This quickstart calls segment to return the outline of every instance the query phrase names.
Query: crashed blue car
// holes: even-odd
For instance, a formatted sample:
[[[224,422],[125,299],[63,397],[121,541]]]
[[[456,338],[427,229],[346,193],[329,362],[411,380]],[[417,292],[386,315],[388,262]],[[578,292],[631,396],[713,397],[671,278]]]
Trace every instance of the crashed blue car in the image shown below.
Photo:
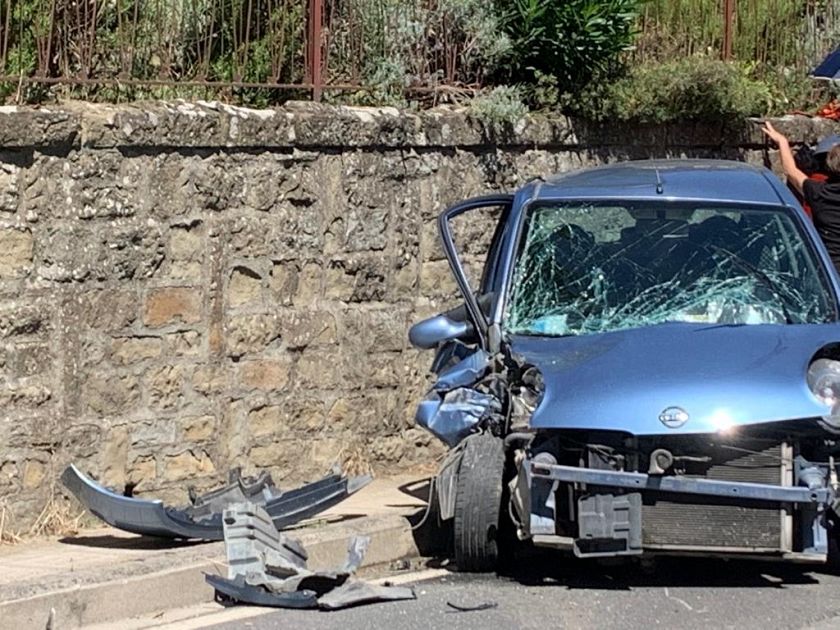
[[[838,275],[808,218],[785,186],[768,170],[728,161],[680,160],[628,162],[531,181],[514,194],[468,199],[449,208],[438,218],[442,244],[464,304],[412,326],[409,339],[417,348],[434,349],[435,384],[417,409],[416,421],[451,447],[435,480],[434,506],[442,522],[452,523],[454,557],[461,571],[491,571],[513,540],[568,551],[583,559],[656,553],[732,555],[826,562],[840,533],[840,339]],[[452,220],[466,212],[494,208],[498,215],[480,281],[471,284],[454,243]]]

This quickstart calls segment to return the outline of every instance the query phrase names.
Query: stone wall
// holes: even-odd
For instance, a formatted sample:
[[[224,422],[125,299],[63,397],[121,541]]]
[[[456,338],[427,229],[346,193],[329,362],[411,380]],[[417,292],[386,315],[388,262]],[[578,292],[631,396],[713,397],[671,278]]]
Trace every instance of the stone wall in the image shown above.
[[[715,128],[593,128],[562,119],[531,118],[504,132],[489,130],[453,110],[417,114],[296,104],[272,111],[250,111],[210,103],[131,106],[70,105],[37,109],[0,108],[0,508],[7,528],[24,531],[48,504],[72,509],[56,480],[64,466],[73,461],[120,490],[184,502],[187,484],[205,490],[238,464],[248,472],[268,467],[282,485],[319,475],[335,462],[381,474],[431,464],[442,450],[411,423],[415,404],[425,389],[430,356],[407,347],[408,324],[452,305],[455,292],[436,240],[434,218],[446,205],[466,196],[511,188],[531,177],[619,159],[669,155],[718,156],[763,161],[762,138],[748,125],[736,132]],[[828,124],[796,118],[786,124],[799,139],[811,141],[829,131]],[[471,221],[462,236],[476,253],[487,222]]]

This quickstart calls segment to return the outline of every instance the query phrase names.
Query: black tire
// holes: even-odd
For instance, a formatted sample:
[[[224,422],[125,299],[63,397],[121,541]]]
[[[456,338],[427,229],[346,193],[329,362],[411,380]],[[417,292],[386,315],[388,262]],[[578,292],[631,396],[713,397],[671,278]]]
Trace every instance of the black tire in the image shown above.
[[[465,439],[464,452],[458,474],[454,512],[453,543],[454,556],[459,572],[489,572],[496,569],[499,558],[499,539],[501,519],[505,457],[503,440],[488,433],[471,435]]]

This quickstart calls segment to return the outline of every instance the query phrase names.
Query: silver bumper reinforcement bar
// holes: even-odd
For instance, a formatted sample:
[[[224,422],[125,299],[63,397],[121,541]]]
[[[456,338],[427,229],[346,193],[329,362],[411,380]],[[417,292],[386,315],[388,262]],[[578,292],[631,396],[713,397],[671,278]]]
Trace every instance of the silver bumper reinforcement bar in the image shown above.
[[[765,501],[789,503],[822,504],[830,502],[834,494],[826,487],[811,489],[806,487],[782,486],[692,478],[680,476],[662,476],[639,473],[601,470],[542,463],[529,461],[530,475],[534,478],[645,491],[712,496],[749,501]]]

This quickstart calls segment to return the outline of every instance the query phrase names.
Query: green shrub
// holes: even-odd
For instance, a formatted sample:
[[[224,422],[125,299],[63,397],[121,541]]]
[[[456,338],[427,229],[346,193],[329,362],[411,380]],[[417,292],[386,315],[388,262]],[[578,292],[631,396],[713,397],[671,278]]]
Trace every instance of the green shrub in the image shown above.
[[[632,68],[628,75],[613,82],[591,87],[575,98],[566,97],[566,105],[570,113],[597,120],[614,120],[656,123],[682,121],[723,122],[766,113],[772,107],[773,95],[768,84],[750,77],[750,67],[697,56],[659,63],[645,64]]]
[[[635,36],[635,27],[642,0],[497,0],[496,4],[502,16],[502,22],[511,42],[511,51],[503,60],[502,74],[510,82],[533,82],[539,74],[555,77],[564,91],[576,91],[586,85],[592,78],[609,74],[616,69],[621,54],[632,48]]]
[[[528,108],[523,101],[523,96],[521,88],[514,86],[498,86],[492,90],[478,95],[469,103],[469,115],[483,123],[488,130],[497,133],[502,133],[511,129],[513,125],[528,113]]]

